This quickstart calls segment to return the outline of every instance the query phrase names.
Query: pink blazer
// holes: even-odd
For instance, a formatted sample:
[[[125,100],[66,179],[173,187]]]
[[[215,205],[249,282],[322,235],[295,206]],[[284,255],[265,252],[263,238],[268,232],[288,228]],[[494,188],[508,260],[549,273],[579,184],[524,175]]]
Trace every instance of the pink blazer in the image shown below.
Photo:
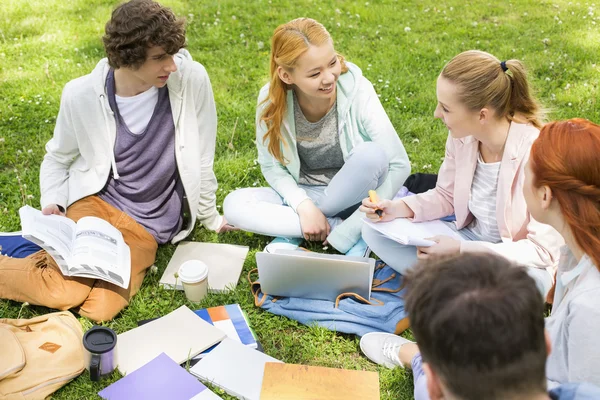
[[[501,163],[498,181],[496,218],[502,242],[496,244],[480,241],[461,241],[461,251],[493,251],[523,265],[545,268],[556,268],[560,255],[560,248],[564,242],[560,234],[548,225],[542,224],[532,219],[527,209],[522,191],[524,182],[524,169],[527,162],[532,144],[539,135],[539,130],[532,126],[513,122],[510,127]],[[459,230],[465,227],[474,219],[468,207],[473,177],[477,163],[479,141],[472,136],[461,139],[454,139],[449,135],[446,144],[445,158],[440,169],[436,188],[424,193],[404,198],[405,203],[415,212],[414,221],[418,222],[438,219],[452,214],[456,214],[456,224]]]

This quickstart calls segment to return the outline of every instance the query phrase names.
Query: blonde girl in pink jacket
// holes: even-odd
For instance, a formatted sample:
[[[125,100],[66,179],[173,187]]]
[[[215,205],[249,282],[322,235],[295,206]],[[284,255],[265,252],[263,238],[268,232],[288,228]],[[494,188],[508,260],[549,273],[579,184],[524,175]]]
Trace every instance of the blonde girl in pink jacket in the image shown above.
[[[404,246],[392,240],[365,224],[362,231],[363,237],[372,250],[390,266],[401,273],[412,267],[416,261],[430,256],[463,252],[493,252],[526,266],[545,295],[552,285],[552,278],[563,240],[553,228],[535,221],[528,212],[522,192],[524,171],[533,141],[538,137],[542,122],[542,114],[540,106],[531,93],[523,65],[519,60],[501,61],[489,53],[471,50],[457,55],[444,67],[437,81],[437,105],[433,116],[442,120],[449,131],[445,152],[445,158],[440,169],[436,187],[428,192],[396,200],[382,200],[376,204],[366,198],[360,209],[373,221],[385,222],[398,218],[408,218],[414,222],[435,220],[454,214],[457,220],[449,225],[460,234],[462,241],[445,236],[431,238],[437,243],[430,247]],[[383,211],[381,218],[375,212],[377,208]]]

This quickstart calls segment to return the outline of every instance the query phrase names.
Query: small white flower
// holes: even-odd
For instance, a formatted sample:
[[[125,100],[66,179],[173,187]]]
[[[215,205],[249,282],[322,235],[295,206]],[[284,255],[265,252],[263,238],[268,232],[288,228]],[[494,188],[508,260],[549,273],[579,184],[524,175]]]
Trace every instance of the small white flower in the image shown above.
[[[150,268],[150,272],[153,274],[157,273],[158,271],[158,267],[156,265],[152,265]]]
[[[242,32],[240,35],[240,38],[244,38],[245,36],[244,32],[243,34]]]
[[[568,106],[571,107],[572,105],[571,101],[570,103],[569,101]]]
[[[5,138],[4,137],[0,137],[0,142],[4,142],[5,140]]]
[[[236,20],[238,18],[234,15],[232,15],[232,20]]]
[[[410,32],[411,30],[411,28],[407,26],[407,27],[404,28],[405,33],[406,32]]]
[[[551,81],[551,78],[550,77],[546,77],[545,80],[547,81]]]
[[[27,152],[28,153],[30,154],[34,151],[32,149],[28,149]]]
[[[35,197],[31,194],[30,194],[28,195],[27,196],[28,199],[32,199]]]
[[[416,144],[420,143],[420,140],[418,138],[416,138],[412,140],[412,143],[418,143]]]
[[[260,41],[257,44],[258,49],[261,50],[264,48],[264,42]]]
[[[568,83],[567,83],[565,87],[565,90],[569,90],[571,85]]]

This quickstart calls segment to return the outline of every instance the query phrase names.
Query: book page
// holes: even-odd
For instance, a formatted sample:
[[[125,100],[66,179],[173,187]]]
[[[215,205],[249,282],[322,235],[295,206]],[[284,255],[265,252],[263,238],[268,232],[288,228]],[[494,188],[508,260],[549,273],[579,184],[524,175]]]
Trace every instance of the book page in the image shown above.
[[[72,275],[99,278],[118,285],[126,289],[129,284],[131,265],[129,247],[124,241],[121,233],[108,222],[96,217],[84,217],[78,221],[76,230],[72,256],[73,263],[70,269]]]
[[[23,237],[38,245],[48,252],[54,259],[65,275],[68,275],[69,263],[72,253],[75,236],[76,224],[70,219],[66,217],[57,215],[43,215],[41,211],[28,206],[24,206],[19,211],[21,221]]]

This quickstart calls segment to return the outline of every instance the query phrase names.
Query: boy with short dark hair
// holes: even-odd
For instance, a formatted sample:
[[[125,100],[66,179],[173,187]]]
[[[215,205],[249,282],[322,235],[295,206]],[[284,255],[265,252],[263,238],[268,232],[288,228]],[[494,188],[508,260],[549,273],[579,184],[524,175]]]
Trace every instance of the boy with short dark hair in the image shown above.
[[[369,333],[361,338],[361,348],[367,357],[373,361],[391,368],[411,364],[415,379],[415,398],[419,400],[428,399],[500,400],[533,399],[585,399],[600,398],[600,390],[590,385],[564,385],[546,392],[545,362],[550,350],[544,331],[544,303],[534,281],[523,268],[516,267],[504,258],[496,255],[467,253],[451,257],[432,259],[421,263],[407,279],[408,291],[406,305],[413,333],[419,345],[397,336],[384,333]]]
[[[103,40],[108,58],[100,61],[92,73],[69,82],[64,88],[53,138],[46,145],[46,153],[40,169],[41,203],[43,213],[65,215],[75,221],[85,216],[94,216],[104,219],[120,230],[131,251],[131,281],[127,290],[100,280],[64,277],[53,260],[44,250],[21,259],[0,256],[0,297],[64,310],[74,308],[81,314],[97,321],[112,319],[140,288],[147,269],[154,263],[158,244],[180,241],[192,232],[196,219],[209,229],[221,232],[231,229],[215,207],[217,183],[213,170],[217,121],[212,89],[206,70],[185,51],[185,23],[170,10],[151,0],[133,0],[117,6],[108,22]]]

